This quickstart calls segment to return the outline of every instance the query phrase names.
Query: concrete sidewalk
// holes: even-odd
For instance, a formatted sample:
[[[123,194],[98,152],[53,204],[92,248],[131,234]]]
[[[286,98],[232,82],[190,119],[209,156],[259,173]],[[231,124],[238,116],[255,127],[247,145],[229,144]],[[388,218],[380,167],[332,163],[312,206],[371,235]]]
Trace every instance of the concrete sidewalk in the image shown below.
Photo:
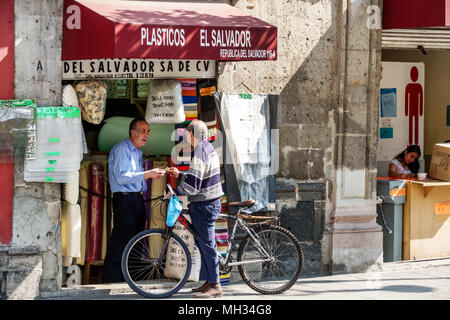
[[[308,277],[301,277],[291,289],[281,295],[263,295],[254,291],[242,282],[223,286],[224,294],[223,299],[230,300],[372,300],[450,300],[450,258],[438,259],[416,261],[403,261],[383,264],[381,272],[375,272]],[[86,285],[71,289],[63,288],[61,292],[49,293],[42,293],[40,299],[45,300],[129,300],[146,299],[133,292],[125,282],[118,284]],[[189,283],[175,295],[166,299],[173,300],[199,300],[193,297],[189,289],[199,283]]]

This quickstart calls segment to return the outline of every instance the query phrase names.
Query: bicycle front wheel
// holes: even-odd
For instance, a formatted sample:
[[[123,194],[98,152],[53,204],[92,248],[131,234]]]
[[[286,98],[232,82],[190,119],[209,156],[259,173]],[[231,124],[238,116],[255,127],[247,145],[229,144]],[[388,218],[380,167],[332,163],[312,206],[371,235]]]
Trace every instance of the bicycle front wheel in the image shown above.
[[[128,243],[123,253],[121,262],[122,272],[127,283],[136,293],[148,298],[163,298],[171,296],[180,290],[184,285],[189,277],[192,263],[190,253],[186,244],[178,235],[172,233],[166,237],[164,230],[158,229],[149,229],[141,232],[132,238]]]
[[[303,265],[303,254],[299,242],[292,233],[285,229],[277,226],[262,227],[260,230],[254,230],[256,241],[248,235],[241,243],[238,253],[237,260],[241,262],[247,262],[246,264],[238,265],[239,272],[246,284],[255,291],[265,294],[279,294],[289,289],[294,285],[301,273]]]

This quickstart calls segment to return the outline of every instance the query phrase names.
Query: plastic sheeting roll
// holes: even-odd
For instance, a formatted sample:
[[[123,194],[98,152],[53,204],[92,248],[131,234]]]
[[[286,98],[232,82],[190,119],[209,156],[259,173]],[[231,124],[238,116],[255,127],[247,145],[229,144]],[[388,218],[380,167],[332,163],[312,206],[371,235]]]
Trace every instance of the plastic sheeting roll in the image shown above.
[[[88,213],[88,193],[84,190],[80,189],[80,199],[81,221],[81,251],[80,257],[76,259],[76,264],[81,265],[85,265],[86,252],[86,248]],[[90,162],[84,162],[80,165],[79,178],[79,186],[87,190],[89,186],[88,170]]]
[[[164,229],[165,225],[167,206],[165,202],[159,202],[159,204],[156,200],[150,202],[151,207],[150,222],[150,229]],[[162,177],[152,181],[151,198],[155,198],[163,195],[163,191],[165,190],[167,182],[167,174]],[[163,244],[163,239],[159,239],[159,240],[155,242],[153,238],[151,244],[150,242],[151,252],[160,252]],[[153,168],[159,168],[163,169],[167,167],[168,164],[167,161],[154,161]]]
[[[103,217],[102,236],[101,255],[101,259],[104,260],[106,255],[107,245],[107,206],[108,202],[106,196],[103,200]],[[106,161],[102,161],[104,168],[104,195],[107,195],[108,181],[108,176],[107,172],[108,168],[108,162]]]
[[[151,198],[151,193],[152,179],[147,179],[146,182],[147,187],[147,191],[145,191],[143,196],[144,200],[150,200]],[[149,228],[150,220],[150,203],[151,202],[148,201],[144,202],[146,215],[146,221],[145,228],[147,229]],[[144,170],[145,171],[147,171],[153,169],[153,161],[149,159],[148,159],[143,162]]]
[[[167,182],[172,188],[174,190],[176,189],[178,185],[177,182],[177,178],[168,174],[167,175]],[[176,167],[176,165],[172,160],[170,156],[168,159],[168,166],[171,167]]]
[[[80,206],[76,204],[71,204],[66,202],[62,202],[61,223],[62,247],[62,255],[68,257],[80,257],[80,253],[81,249],[80,245],[81,243],[81,217]]]
[[[125,117],[112,117],[105,120],[105,123],[101,129],[98,136],[98,142],[99,150],[102,151],[109,152],[114,145],[129,137],[129,125],[133,118]],[[172,149],[174,146],[174,141],[172,141],[172,134],[174,130],[174,125],[170,124],[150,124],[150,134],[149,139],[144,147],[141,148],[144,156],[155,155],[167,155],[171,154]]]
[[[71,204],[76,204],[78,203],[79,195],[79,176],[78,173],[75,177],[75,181],[71,183],[69,183],[63,184],[63,192],[62,196],[63,200],[64,200]]]
[[[79,104],[77,94],[75,90],[72,85],[65,85],[64,87],[63,85],[62,100],[62,105],[65,106],[73,106],[79,108]]]
[[[86,260],[87,262],[101,259],[102,229],[103,227],[103,197],[89,193],[88,196],[88,250]],[[93,163],[89,165],[89,179],[90,177],[89,190],[92,192],[102,195],[104,194],[104,166],[99,163]]]

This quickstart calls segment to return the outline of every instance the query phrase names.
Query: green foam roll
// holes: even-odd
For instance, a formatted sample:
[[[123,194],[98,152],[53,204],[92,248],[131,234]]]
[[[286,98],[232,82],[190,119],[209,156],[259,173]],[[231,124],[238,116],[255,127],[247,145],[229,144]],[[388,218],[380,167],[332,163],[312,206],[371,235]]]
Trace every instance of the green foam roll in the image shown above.
[[[101,129],[98,136],[98,145],[100,151],[109,152],[114,145],[129,137],[129,125],[133,118],[127,117],[112,117],[104,120],[105,123]],[[149,138],[145,146],[141,149],[144,156],[157,155],[170,155],[175,144],[172,140],[172,134],[175,129],[173,124],[150,124],[150,133]]]

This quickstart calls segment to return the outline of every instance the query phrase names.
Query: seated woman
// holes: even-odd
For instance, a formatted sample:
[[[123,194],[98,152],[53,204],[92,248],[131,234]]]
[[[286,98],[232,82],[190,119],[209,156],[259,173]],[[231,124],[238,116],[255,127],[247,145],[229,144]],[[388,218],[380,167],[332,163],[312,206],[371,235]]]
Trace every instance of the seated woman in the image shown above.
[[[390,162],[388,176],[394,178],[398,178],[402,179],[409,178],[416,178],[420,167],[418,160],[421,155],[420,147],[417,145],[411,145],[399,154]]]

